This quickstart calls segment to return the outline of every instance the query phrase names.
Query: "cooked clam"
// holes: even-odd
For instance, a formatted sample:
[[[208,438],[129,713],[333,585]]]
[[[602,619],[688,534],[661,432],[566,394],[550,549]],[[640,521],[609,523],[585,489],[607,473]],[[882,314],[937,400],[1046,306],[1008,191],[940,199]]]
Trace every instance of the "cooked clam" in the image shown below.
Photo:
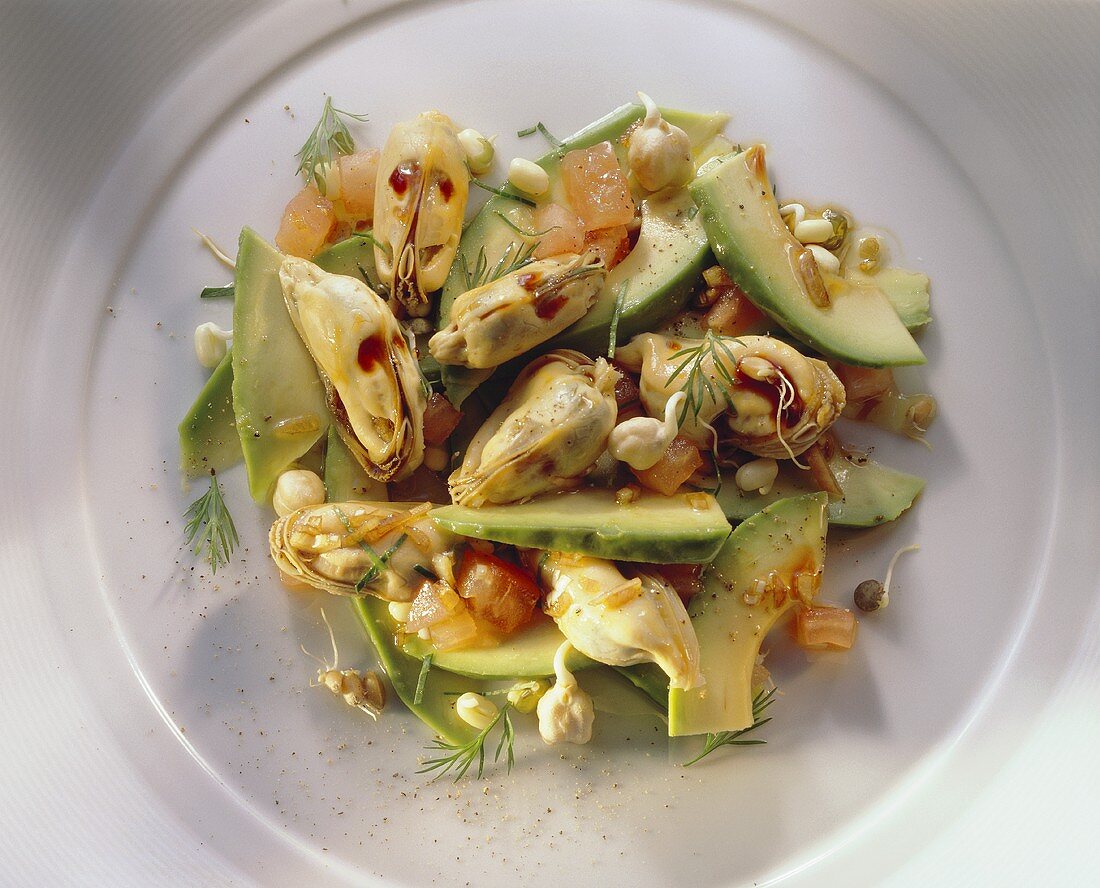
[[[454,259],[460,238],[469,188],[469,172],[455,126],[447,116],[432,110],[394,127],[381,153],[376,190],[373,234],[379,244],[375,250],[376,267],[380,278],[392,297],[412,317],[425,317],[431,310],[428,294],[442,287]]]
[[[537,358],[519,375],[506,396],[471,441],[461,467],[448,479],[454,503],[476,507],[488,503],[522,502],[540,494],[575,487],[605,449],[618,412],[613,390],[620,374],[601,358],[593,361],[577,351],[558,350]]]
[[[675,393],[691,387],[695,403],[686,409],[680,433],[709,448],[717,435],[735,446],[762,457],[794,458],[809,448],[838,418],[845,405],[845,388],[825,362],[804,356],[791,346],[768,336],[712,337],[707,340],[688,340],[643,333],[617,352],[617,359],[640,374],[641,399],[650,416],[662,416],[667,402]],[[715,429],[714,422],[724,414],[728,431]]]
[[[570,643],[593,660],[610,665],[625,666],[648,662],[656,663],[669,677],[671,687],[687,689],[701,685],[699,643],[684,605],[676,591],[660,578],[642,572],[628,580],[612,562],[579,554],[548,552],[539,561],[539,578],[546,592],[544,610],[551,616]]]
[[[406,504],[346,502],[305,507],[275,521],[268,536],[271,556],[282,573],[290,579],[333,594],[353,596],[371,594],[389,601],[412,601],[424,579],[414,565],[432,564],[433,559],[454,546],[455,537],[435,525],[428,516],[431,504]]]
[[[426,398],[417,360],[401,327],[384,301],[360,279],[327,273],[309,261],[287,257],[280,268],[280,278],[290,317],[319,369],[337,429],[348,448],[371,476],[382,481],[403,479],[420,465],[424,453],[423,424]]]
[[[568,253],[530,263],[494,281],[460,295],[453,304],[449,324],[430,339],[429,351],[440,363],[455,364],[477,369],[493,368],[526,352],[560,332],[585,315],[595,300],[606,278],[605,266],[591,257]]]

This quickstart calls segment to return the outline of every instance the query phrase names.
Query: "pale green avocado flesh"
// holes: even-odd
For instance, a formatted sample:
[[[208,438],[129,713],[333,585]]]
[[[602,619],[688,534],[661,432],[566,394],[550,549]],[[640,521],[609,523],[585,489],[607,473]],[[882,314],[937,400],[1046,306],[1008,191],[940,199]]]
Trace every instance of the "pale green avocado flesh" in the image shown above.
[[[438,651],[430,643],[416,636],[406,637],[401,646],[406,654],[421,659],[431,653],[433,666],[460,674],[483,679],[536,678],[552,676],[554,672],[554,654],[566,639],[552,620],[539,614],[532,625],[504,639],[500,644],[490,647],[472,647],[449,651]],[[574,649],[566,659],[567,668],[575,671],[597,665]]]
[[[650,195],[642,204],[642,229],[632,254],[612,271],[589,313],[540,350],[570,346],[596,355],[607,350],[610,323],[623,281],[630,279],[617,325],[619,343],[675,314],[683,306],[700,274],[711,258],[703,229],[696,218],[690,198],[682,193]],[[446,326],[454,300],[469,288],[465,270],[476,268],[481,253],[491,269],[509,249],[513,256],[533,241],[514,230],[533,231],[531,209],[514,200],[494,195],[486,202],[464,231],[456,259],[440,296],[439,328]],[[625,164],[626,154],[622,136],[644,115],[641,104],[622,106],[569,138],[558,148],[535,161],[550,175],[550,188],[543,200],[566,204],[560,171],[561,158],[570,151],[610,141]],[[695,148],[707,143],[723,128],[729,117],[723,114],[701,114],[668,109],[661,111],[665,119],[684,129]],[[441,373],[449,399],[458,407],[492,372],[445,365]]]
[[[318,254],[312,261],[321,268],[330,273],[354,277],[365,282],[377,293],[381,287],[376,270],[374,256],[374,242],[367,236],[369,232],[351,236],[335,244]]]
[[[716,554],[729,534],[731,526],[712,496],[702,493],[679,494],[669,497],[644,492],[631,503],[618,504],[615,490],[591,489],[539,498],[526,503],[473,508],[454,505],[435,508],[430,515],[438,525],[460,535],[531,548],[578,553],[613,560],[659,563],[706,563]]]
[[[832,525],[852,527],[872,527],[895,520],[912,505],[925,486],[923,479],[893,469],[866,458],[849,457],[835,451],[829,460],[829,466],[843,492],[842,496],[829,495],[828,518]],[[723,484],[716,498],[725,515],[733,522],[744,521],[765,507],[779,500],[816,491],[808,472],[797,468],[787,459],[780,462],[780,474],[768,493],[744,492],[731,482]]]
[[[208,379],[189,411],[179,425],[179,436],[181,467],[186,475],[193,477],[212,471],[221,471],[234,465],[242,459],[241,443],[235,425],[232,402],[232,358],[230,349]]]
[[[466,743],[478,732],[456,715],[453,702],[461,692],[481,690],[481,686],[470,679],[440,669],[428,668],[419,702],[415,697],[423,666],[421,660],[405,653],[396,642],[396,624],[389,612],[387,602],[371,596],[353,598],[352,603],[358,616],[374,646],[379,662],[399,699],[427,726],[451,743]],[[330,501],[337,502],[368,498],[360,493],[370,481],[337,434],[330,432],[325,455],[325,481]],[[386,498],[383,484],[380,499]]]
[[[279,474],[320,440],[329,425],[329,413],[322,384],[313,361],[293,325],[286,309],[278,272],[284,256],[247,227],[242,230],[236,265],[232,360],[233,411],[247,469],[251,496],[258,502],[266,501]]]
[[[825,355],[848,364],[875,367],[923,364],[926,359],[891,303],[876,285],[825,276],[829,304],[819,304],[824,298],[813,286],[814,275],[801,265],[804,250],[783,221],[765,169],[762,146],[754,146],[745,151],[717,158],[705,165],[689,188],[716,259],[753,303],[802,342]]]
[[[706,683],[692,690],[673,689],[669,691],[669,735],[676,736],[741,730],[752,725],[752,673],[763,640],[776,622],[800,600],[796,591],[799,575],[812,577],[811,595],[816,592],[824,559],[827,524],[825,493],[818,493],[777,501],[738,526],[704,574],[704,591],[691,599],[688,609],[699,642],[701,671]],[[773,585],[761,596],[757,586],[758,579]]]

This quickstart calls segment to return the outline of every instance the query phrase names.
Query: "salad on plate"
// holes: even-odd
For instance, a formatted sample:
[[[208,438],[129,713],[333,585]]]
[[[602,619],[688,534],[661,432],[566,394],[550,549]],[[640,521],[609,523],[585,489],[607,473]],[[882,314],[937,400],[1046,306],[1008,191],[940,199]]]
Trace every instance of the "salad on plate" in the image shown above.
[[[925,481],[875,462],[842,439],[841,417],[921,440],[937,409],[932,396],[900,392],[892,368],[926,361],[913,335],[930,321],[928,277],[889,265],[886,240],[835,206],[818,207],[775,193],[762,144],[736,144],[723,133],[729,116],[660,108],[643,95],[560,141],[541,122],[516,135],[548,143],[541,158],[511,160],[501,186],[485,181],[495,164],[493,141],[433,110],[394,125],[381,149],[358,149],[350,129],[360,119],[327,103],[298,158],[304,185],[287,205],[272,244],[248,227],[241,232],[232,285],[204,289],[202,297],[234,299],[232,331],[204,323],[195,332],[196,355],[213,372],[179,427],[183,472],[210,484],[187,512],[187,534],[215,571],[230,559],[238,537],[216,474],[243,461],[258,520],[271,508],[270,557],[291,594],[325,593],[346,598],[356,610],[383,672],[340,667],[335,643],[314,681],[376,719],[393,693],[435,736],[424,772],[481,775],[489,758],[512,765],[517,723],[529,719],[544,743],[589,743],[596,719],[645,710],[665,720],[670,737],[698,736],[702,745],[689,764],[723,746],[753,744],[775,692],[761,646],[778,623],[807,650],[847,650],[856,642],[854,611],[819,601],[829,525],[857,528],[892,522],[914,503]],[[894,562],[881,580],[869,578],[853,592],[857,610],[887,606]]]

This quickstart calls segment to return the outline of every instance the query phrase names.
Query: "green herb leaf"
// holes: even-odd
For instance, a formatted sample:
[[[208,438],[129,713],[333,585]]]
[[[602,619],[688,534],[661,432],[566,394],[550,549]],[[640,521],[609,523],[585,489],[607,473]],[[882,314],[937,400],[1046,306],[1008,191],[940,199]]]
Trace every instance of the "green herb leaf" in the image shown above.
[[[619,320],[622,312],[629,281],[628,279],[620,286],[616,296],[615,306],[609,329],[609,344],[607,357],[609,361],[615,357],[617,334]]]
[[[300,160],[296,172],[304,174],[306,186],[314,182],[320,194],[325,195],[327,190],[325,174],[329,166],[338,156],[352,154],[355,150],[354,140],[343,118],[361,121],[366,120],[366,115],[359,115],[334,108],[331,97],[327,97],[319,121],[296,156]]]
[[[430,671],[434,654],[429,652],[423,660],[413,698],[413,704],[418,705],[422,704],[424,691],[429,671]]]
[[[485,743],[496,726],[502,723],[502,730],[493,761],[498,762],[503,754],[509,773],[514,765],[514,747],[515,733],[509,711],[511,704],[505,704],[489,724],[472,739],[464,744],[453,744],[439,738],[433,739],[433,747],[428,748],[433,751],[442,751],[448,754],[425,761],[424,766],[417,773],[438,772],[432,777],[433,781],[454,770],[454,782],[458,782],[468,771],[476,759],[478,763],[477,778],[481,779],[484,774],[486,756]]]
[[[737,383],[721,358],[727,359],[736,366],[737,361],[729,347],[730,343],[743,344],[739,339],[719,336],[708,330],[702,340],[696,345],[683,348],[676,355],[677,364],[674,368],[670,381],[682,375],[686,377],[680,389],[687,396],[677,421],[682,425],[690,414],[697,419],[708,401],[717,405],[720,394],[730,411],[734,409],[730,389]],[[702,362],[709,357],[720,380],[717,386],[707,374]]]
[[[777,688],[767,691],[761,690],[753,700],[752,708],[753,724],[747,728],[736,731],[726,731],[718,733],[707,733],[703,750],[694,758],[684,763],[685,767],[692,765],[722,746],[740,746],[763,745],[768,741],[760,739],[743,739],[745,735],[769,722],[772,717],[762,718],[763,712],[773,703]]]
[[[521,245],[511,242],[496,263],[490,268],[483,245],[479,250],[474,269],[470,268],[465,254],[460,254],[460,262],[467,291],[483,286],[513,272],[534,261],[533,254],[540,242],[537,241]]]
[[[559,229],[560,226],[552,226],[540,232],[531,231],[527,231],[517,225],[501,212],[497,211],[494,214],[500,218],[509,228],[524,238],[540,238],[551,231]]]
[[[551,144],[557,149],[561,149],[564,145],[564,143],[551,134],[541,121],[528,128],[517,132],[517,137],[522,138],[532,135],[536,132],[541,133],[547,140]]]
[[[407,534],[402,533],[395,542],[380,555],[376,555],[372,549],[363,542],[362,546],[372,559],[372,564],[356,584],[355,588],[357,592],[362,592],[367,586],[376,581],[387,567],[390,560],[394,554],[408,539]]]
[[[224,502],[215,471],[211,468],[209,489],[189,506],[184,516],[188,523],[185,528],[188,543],[193,543],[196,556],[204,552],[214,574],[220,565],[227,564],[230,556],[239,541],[233,520]]]
[[[434,571],[422,564],[418,563],[413,565],[413,569],[422,576],[429,580],[434,581],[438,580],[439,578]]]
[[[531,207],[536,207],[535,201],[521,195],[508,191],[503,188],[497,188],[486,183],[475,177],[471,177],[470,182],[477,187],[503,198],[516,201]]]
[[[235,294],[235,284],[230,284],[222,287],[205,287],[200,291],[200,299],[221,298],[227,297],[234,298]]]

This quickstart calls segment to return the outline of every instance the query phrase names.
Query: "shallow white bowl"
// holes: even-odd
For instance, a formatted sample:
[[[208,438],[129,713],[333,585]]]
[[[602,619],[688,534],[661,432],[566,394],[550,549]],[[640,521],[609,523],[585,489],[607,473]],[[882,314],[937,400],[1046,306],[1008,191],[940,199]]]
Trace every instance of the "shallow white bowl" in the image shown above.
[[[80,182],[88,204],[35,211],[57,236],[34,293],[7,287],[6,449],[13,471],[3,538],[13,601],[3,665],[21,674],[3,730],[3,799],[14,816],[0,864],[16,883],[186,884],[328,882],[624,885],[878,882],[963,884],[967,870],[1022,874],[1019,831],[1039,804],[1076,822],[1099,811],[1050,759],[1096,777],[1085,744],[1095,737],[1097,477],[1088,449],[1098,434],[1095,279],[1043,166],[975,96],[982,94],[899,26],[863,7],[811,8],[663,2],[559,2],[536,8],[481,0],[463,4],[281,4],[214,38],[195,25],[189,64],[159,87],[139,126],[84,145],[101,156],[102,181]],[[195,242],[193,226],[229,246],[246,223],[271,236],[293,183],[294,156],[327,93],[371,120],[355,129],[362,144],[380,144],[392,122],[432,106],[499,138],[499,158],[542,151],[512,134],[538,120],[565,134],[630,98],[640,87],[666,105],[733,112],[732,138],[765,141],[781,196],[836,202],[897,238],[899,263],[932,276],[935,322],[921,339],[930,363],[902,378],[937,394],[942,412],[929,437],[934,450],[857,431],[883,461],[928,477],[927,493],[894,527],[832,537],[824,598],[845,603],[857,580],[879,574],[893,548],[917,540],[888,611],[865,618],[852,654],[806,656],[777,641],[770,661],[782,690],[764,747],[731,752],[685,771],[652,722],[602,720],[592,746],[562,752],[521,736],[516,771],[477,783],[429,783],[415,773],[426,732],[395,706],[378,727],[305,685],[314,670],[298,649],[325,650],[317,597],[285,593],[266,558],[266,515],[246,500],[240,469],[223,476],[242,539],[241,559],[211,579],[182,546],[180,516],[193,495],[178,484],[175,425],[201,383],[190,332],[203,319],[229,323],[230,306],[199,304],[198,289],[228,277]],[[66,138],[96,127],[157,61],[180,12],[141,7],[131,33],[97,34],[102,79],[117,90],[67,111]],[[348,611],[328,601],[345,656],[363,663],[370,653]],[[920,33],[954,47],[948,23],[970,21],[943,9]],[[1060,817],[1062,873],[1074,873],[1096,850],[1068,845]],[[71,848],[46,854],[43,828],[63,822]],[[14,80],[18,99],[58,87]],[[80,61],[60,57],[48,64],[62,77]],[[195,3],[196,15],[238,13]],[[1058,78],[1037,79],[1035,102]],[[17,226],[18,201],[1,212]]]

